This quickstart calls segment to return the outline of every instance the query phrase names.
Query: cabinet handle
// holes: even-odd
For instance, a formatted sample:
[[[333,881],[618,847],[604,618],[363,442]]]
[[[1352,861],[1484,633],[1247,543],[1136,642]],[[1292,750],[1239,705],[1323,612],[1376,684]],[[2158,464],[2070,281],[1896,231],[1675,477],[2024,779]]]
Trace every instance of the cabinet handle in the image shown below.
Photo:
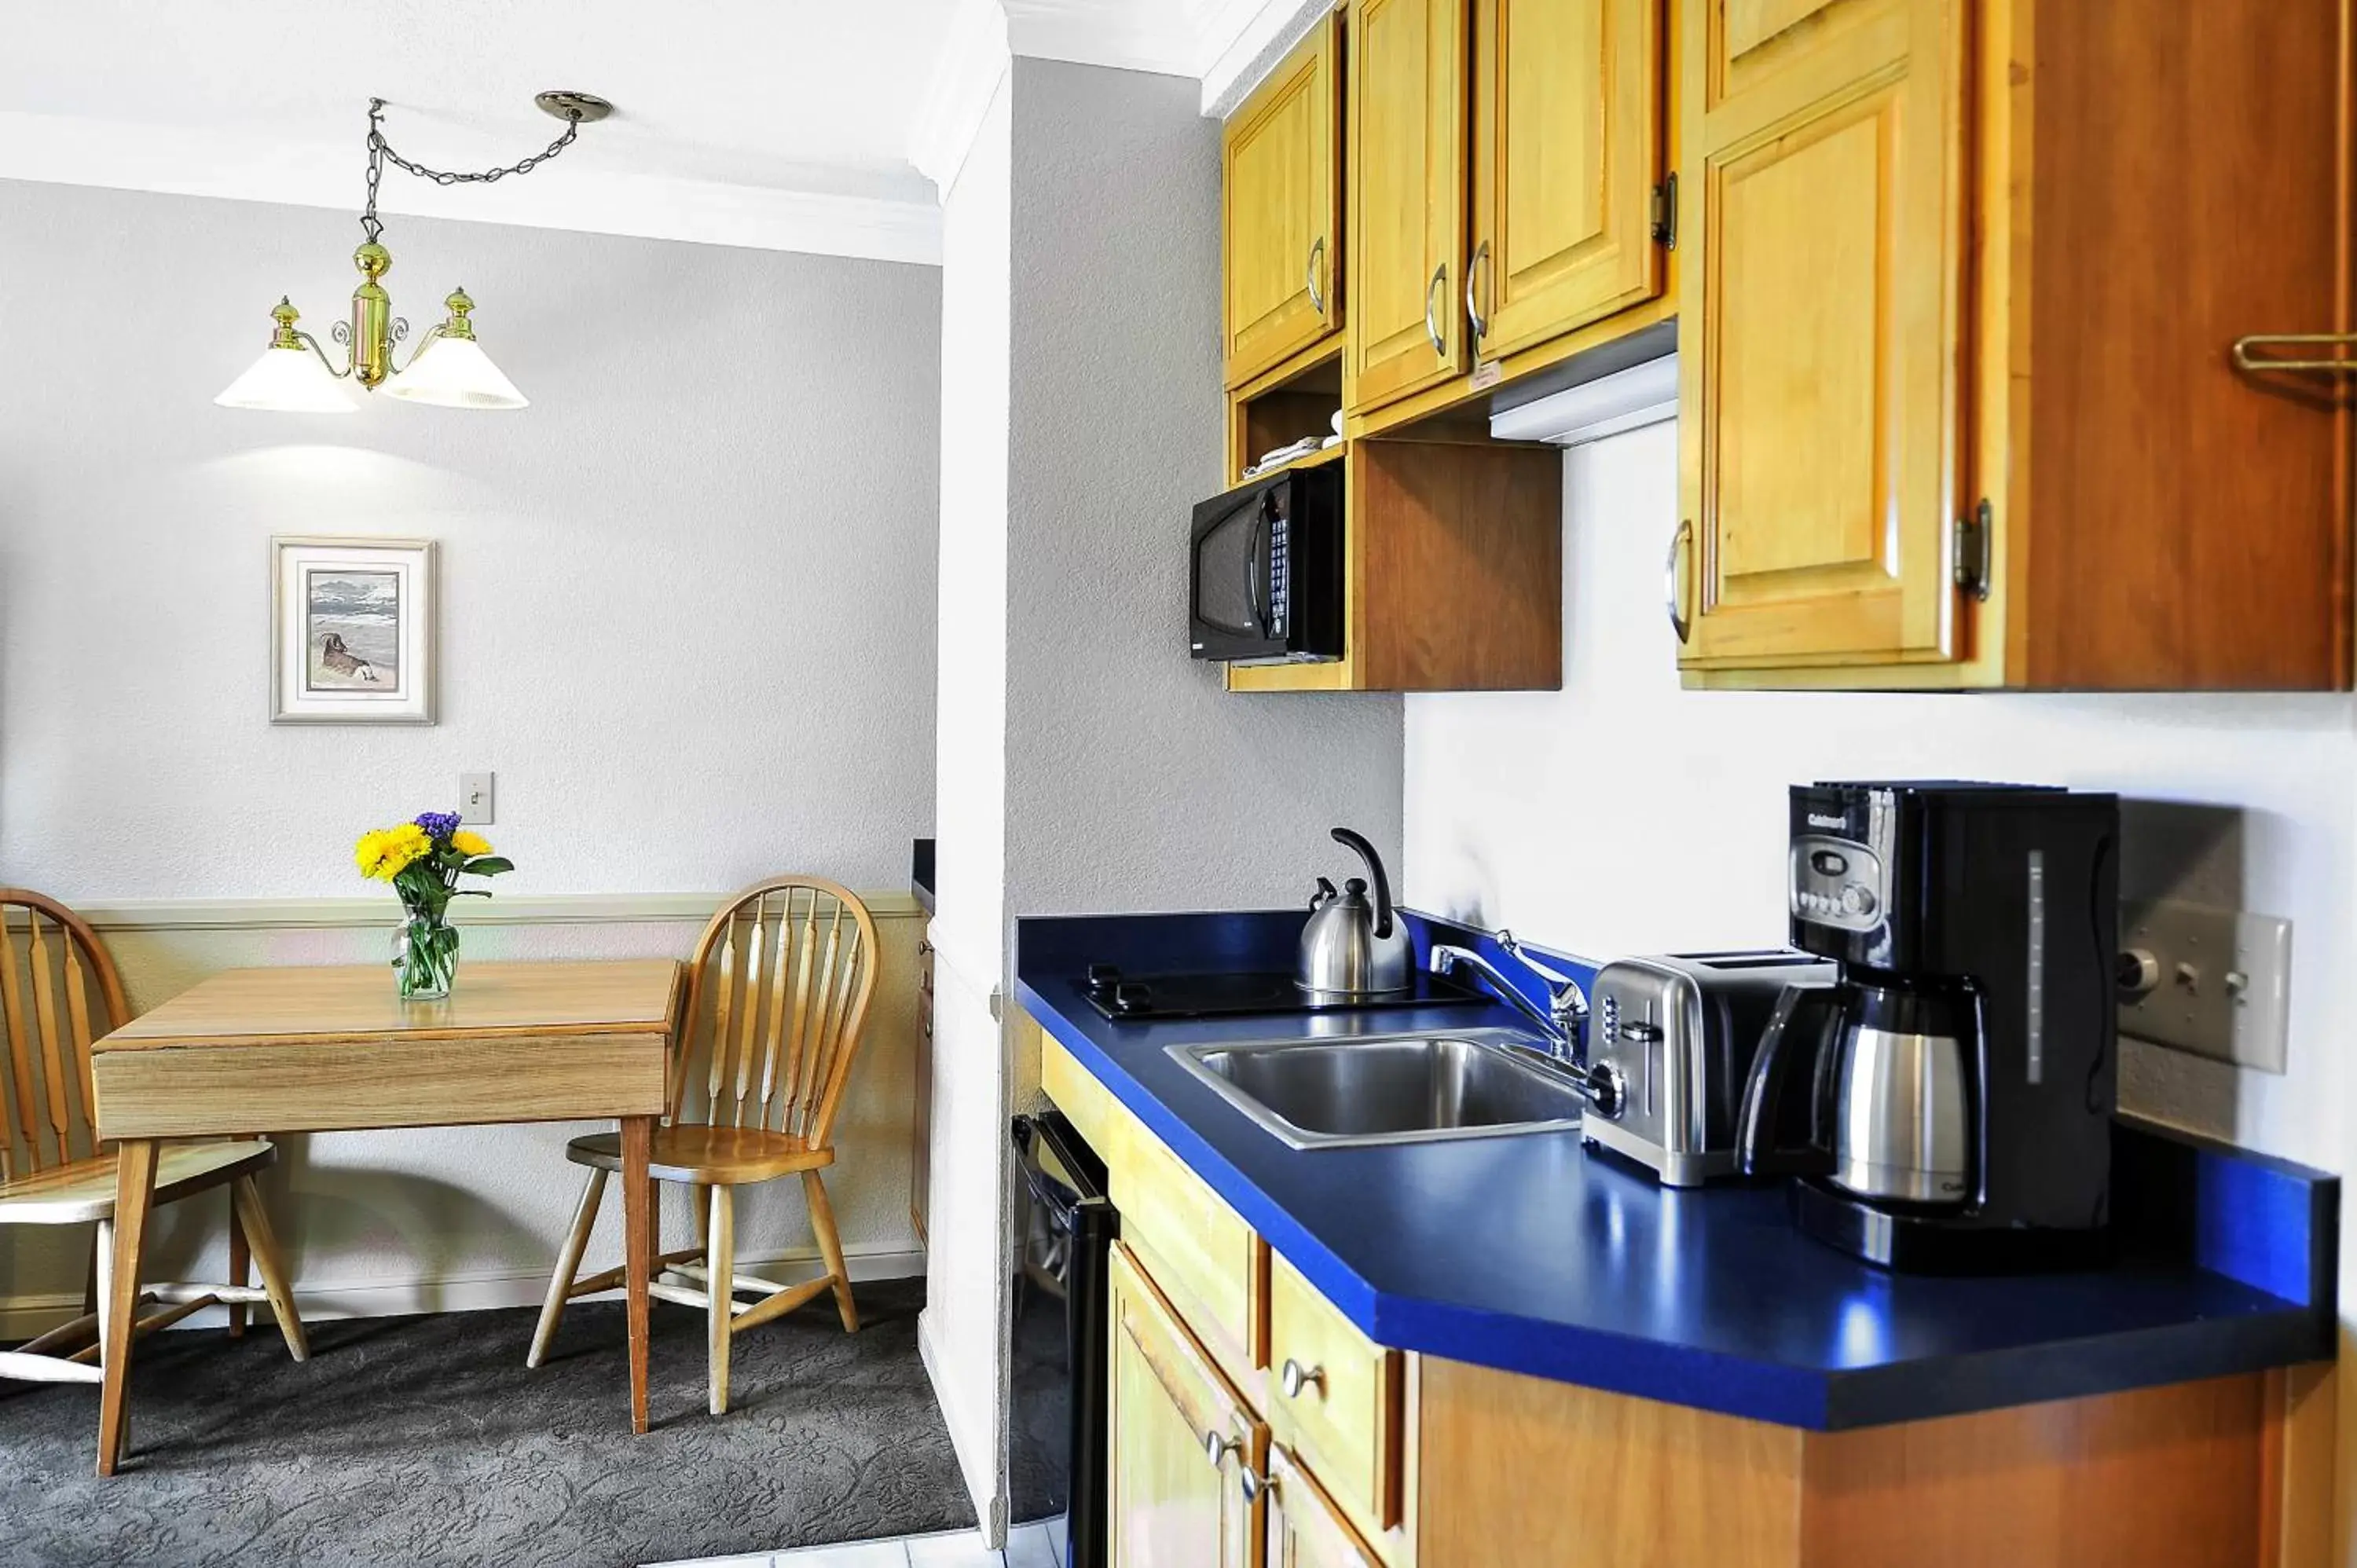
[[[1239,1485],[1243,1498],[1248,1505],[1257,1502],[1264,1490],[1275,1487],[1275,1477],[1271,1476],[1265,1477],[1254,1471],[1251,1466],[1239,1463]]]
[[[1690,625],[1684,613],[1684,597],[1679,582],[1679,569],[1682,548],[1693,534],[1692,520],[1682,520],[1673,536],[1668,552],[1665,567],[1665,590],[1669,619],[1680,644],[1684,645],[1689,639]]]
[[[1313,311],[1321,316],[1326,313],[1325,296],[1320,283],[1326,242],[1322,234],[1314,241],[1309,252],[1307,274],[1307,285]]]
[[[1322,1367],[1314,1366],[1305,1369],[1296,1359],[1288,1358],[1284,1361],[1281,1370],[1281,1382],[1284,1392],[1288,1399],[1299,1399],[1305,1388],[1314,1385],[1318,1387],[1322,1397],[1324,1391],[1324,1374]]]
[[[1206,1459],[1216,1471],[1228,1455],[1241,1452],[1241,1443],[1215,1428],[1206,1432],[1204,1442]]]
[[[2237,369],[2247,371],[2319,371],[2357,375],[2357,356],[2326,359],[2277,358],[2252,351],[2255,349],[2289,345],[2333,345],[2357,349],[2357,333],[2252,335],[2238,338],[2232,346],[2232,360]]]
[[[1436,270],[1428,283],[1425,297],[1425,321],[1428,338],[1437,355],[1446,360],[1448,349],[1446,338],[1436,318],[1435,306],[1435,294],[1445,287],[1448,268],[1445,261]]]
[[[1477,359],[1480,341],[1487,334],[1489,324],[1481,315],[1477,304],[1476,282],[1478,274],[1490,252],[1490,242],[1485,239],[1480,242],[1469,264],[1465,290],[1465,304]]]

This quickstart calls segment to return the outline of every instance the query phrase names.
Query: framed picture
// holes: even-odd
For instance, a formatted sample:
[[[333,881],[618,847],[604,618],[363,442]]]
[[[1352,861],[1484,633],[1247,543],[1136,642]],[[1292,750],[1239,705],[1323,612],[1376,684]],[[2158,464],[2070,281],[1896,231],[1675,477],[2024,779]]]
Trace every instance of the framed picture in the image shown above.
[[[297,536],[272,539],[272,723],[434,723],[434,543],[429,541]]]

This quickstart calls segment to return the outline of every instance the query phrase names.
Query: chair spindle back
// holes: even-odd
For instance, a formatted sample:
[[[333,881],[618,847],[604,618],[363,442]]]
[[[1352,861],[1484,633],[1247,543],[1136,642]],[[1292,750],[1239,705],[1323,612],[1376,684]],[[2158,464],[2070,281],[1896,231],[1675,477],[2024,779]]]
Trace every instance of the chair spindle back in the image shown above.
[[[91,1042],[129,1021],[129,1009],[112,958],[91,927],[72,910],[47,896],[23,889],[0,887],[0,1031],[5,1031],[5,1069],[0,1069],[0,1183],[96,1154]]]
[[[713,1125],[765,1128],[802,1137],[815,1147],[827,1140],[862,1038],[862,1026],[875,981],[878,943],[871,914],[853,893],[836,884],[814,877],[785,875],[743,890],[707,924],[691,961],[687,1043],[674,1061],[668,1095],[669,1115],[676,1122],[694,1104]]]

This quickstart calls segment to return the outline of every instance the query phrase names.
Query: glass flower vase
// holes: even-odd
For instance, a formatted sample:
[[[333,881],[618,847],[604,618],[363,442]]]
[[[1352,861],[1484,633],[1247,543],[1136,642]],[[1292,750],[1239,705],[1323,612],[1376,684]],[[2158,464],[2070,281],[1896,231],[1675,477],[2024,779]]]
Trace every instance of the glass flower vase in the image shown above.
[[[447,921],[444,909],[411,907],[393,934],[392,961],[400,997],[405,1001],[440,1000],[448,996],[454,983],[459,948],[459,931]]]

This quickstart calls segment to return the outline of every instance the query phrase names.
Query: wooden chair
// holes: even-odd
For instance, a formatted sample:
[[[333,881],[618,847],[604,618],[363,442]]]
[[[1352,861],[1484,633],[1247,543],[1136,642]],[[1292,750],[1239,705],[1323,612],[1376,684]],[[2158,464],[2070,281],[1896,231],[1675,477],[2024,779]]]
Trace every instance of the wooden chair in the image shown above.
[[[710,1411],[726,1413],[731,1337],[786,1314],[831,1288],[845,1332],[857,1332],[857,1319],[835,1220],[819,1172],[834,1162],[832,1131],[859,1047],[878,958],[871,914],[847,888],[813,877],[782,876],[744,889],[707,924],[692,956],[684,1041],[673,1056],[665,1119],[651,1134],[651,1176],[694,1187],[700,1244],[658,1256],[654,1296],[706,1311],[708,1321]],[[735,1271],[733,1188],[800,1175],[826,1276],[791,1287]],[[619,1133],[574,1139],[565,1154],[590,1172],[548,1291],[526,1362],[540,1367],[569,1299],[614,1288],[625,1275],[619,1266],[583,1277],[577,1273],[609,1175],[620,1166]]]
[[[99,1383],[104,1318],[109,1309],[117,1175],[114,1152],[95,1139],[91,1042],[128,1021],[129,1012],[113,960],[87,921],[50,897],[23,889],[0,888],[0,1026],[5,1026],[5,1069],[0,1069],[0,1225],[96,1225],[83,1315],[12,1350],[0,1351],[0,1379]],[[274,1162],[275,1147],[263,1140],[165,1144],[156,1174],[155,1201],[158,1206],[225,1186],[229,1190],[231,1284],[148,1283],[136,1290],[135,1306],[165,1305],[134,1324],[142,1337],[212,1305],[229,1305],[232,1334],[242,1335],[250,1305],[271,1304],[295,1359],[307,1359],[307,1347],[253,1176]],[[259,1290],[245,1285],[249,1255],[264,1283]]]

